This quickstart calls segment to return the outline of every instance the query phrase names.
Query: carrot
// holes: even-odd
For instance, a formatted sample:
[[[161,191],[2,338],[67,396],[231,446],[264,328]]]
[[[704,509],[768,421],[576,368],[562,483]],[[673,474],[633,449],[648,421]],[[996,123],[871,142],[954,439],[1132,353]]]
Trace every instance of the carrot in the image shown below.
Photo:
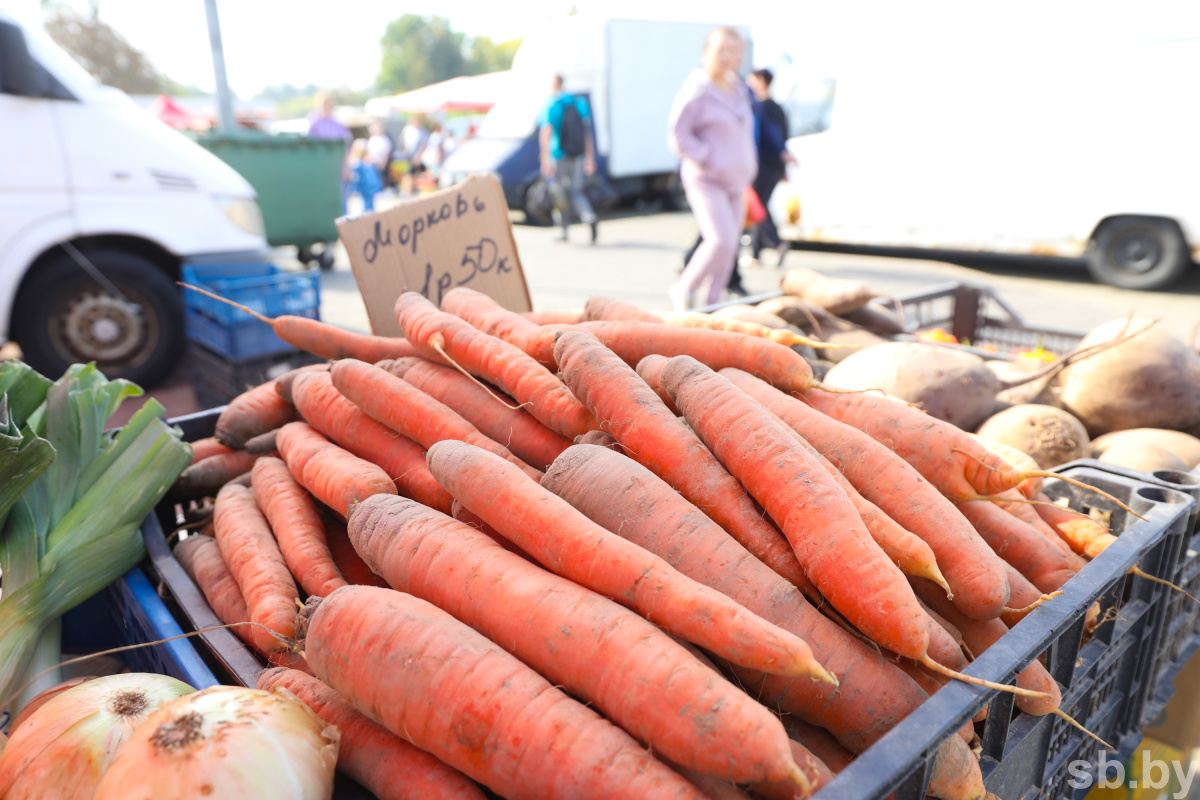
[[[252,471],[252,488],[257,506],[268,520],[288,569],[308,594],[323,596],[346,584],[335,566],[326,541],[324,526],[317,509],[309,495],[293,478],[284,462],[276,458],[263,458],[256,463]]]
[[[250,618],[246,603],[236,581],[223,560],[216,540],[210,536],[192,535],[174,547],[173,554],[184,570],[201,591],[211,609],[221,622],[226,624],[248,622]],[[248,644],[254,646],[251,625],[236,625],[231,628],[232,632]]]
[[[613,449],[619,452],[624,452],[620,445],[612,435],[603,431],[590,431],[575,438],[575,444],[589,444]]]
[[[721,592],[752,611],[809,642],[817,659],[840,679],[840,687],[764,674],[728,664],[750,695],[769,706],[829,729],[847,749],[858,752],[869,747],[928,697],[917,684],[877,652],[807,604],[799,591],[757,559],[650,471],[630,459],[599,447],[582,445],[571,447],[548,470],[542,483],[601,526],[666,559],[684,574]],[[944,748],[962,749],[962,756],[946,760],[960,772],[934,777],[945,786],[982,786],[982,779],[963,741],[944,744]],[[979,796],[965,793],[948,797]]]
[[[994,552],[1027,578],[1041,591],[1047,593],[1060,589],[1076,572],[1068,557],[1043,535],[1017,518],[988,501],[957,502],[956,507],[971,523]]]
[[[256,455],[263,455],[277,450],[276,445],[277,428],[265,433],[257,435],[246,442],[245,448],[247,452]]]
[[[667,759],[660,754],[656,754],[664,764],[682,777],[699,790],[707,800],[753,800],[750,796],[741,790],[736,784],[690,770]]]
[[[508,448],[514,455],[538,469],[543,469],[570,445],[570,441],[547,428],[523,410],[504,406],[512,401],[501,396],[502,404],[485,388],[453,369],[418,358],[381,361],[379,366],[450,408],[476,427],[486,436]]]
[[[728,660],[765,672],[807,676],[837,685],[837,681],[814,660],[807,644],[743,609],[728,598],[683,576],[660,558],[599,527],[551,493],[527,480],[509,463],[485,451],[457,441],[442,441],[430,448],[427,457],[434,476],[455,498],[548,569],[630,607],[668,630]]]
[[[417,347],[423,357],[440,363],[450,361],[468,372],[492,383],[522,404],[526,411],[548,428],[569,439],[596,426],[590,415],[552,374],[512,345],[482,333],[454,315],[440,311],[419,293],[406,292],[397,299],[395,309],[400,326]]]
[[[217,441],[216,437],[207,437],[191,443],[193,454],[191,464],[195,464],[212,456],[234,452],[231,448]]]
[[[449,512],[451,499],[429,472],[422,447],[370,417],[336,390],[329,372],[317,372],[298,377],[291,385],[293,398],[299,411],[315,429],[354,455],[379,466],[391,479],[398,493],[444,512]]]
[[[1033,584],[1009,564],[1005,563],[1008,582],[1011,589],[1009,602],[1010,606],[999,618],[1009,627],[1013,627],[1029,613],[1028,609],[1042,601],[1045,597]]]
[[[914,579],[913,583],[919,596],[960,630],[967,646],[976,656],[980,655],[1008,632],[1008,627],[998,619],[983,621],[973,620],[960,613],[936,587],[921,579]],[[1041,716],[1055,711],[1061,703],[1061,692],[1057,683],[1036,658],[1017,674],[1017,685],[1047,695],[1042,697],[1027,697],[1018,695],[1014,701],[1018,708],[1034,716]]]
[[[486,535],[506,550],[521,557],[532,564],[538,563],[517,546],[495,530],[477,515],[467,509],[457,500],[452,500],[450,516],[454,519]]]
[[[271,668],[280,668],[297,671],[309,676],[314,675],[301,654],[294,652],[285,652],[281,653],[269,653],[264,656]]]
[[[568,309],[564,310],[534,311],[524,312],[520,315],[534,324],[540,325],[551,324],[576,324],[583,320],[583,309]]]
[[[385,588],[391,588],[386,580],[373,572],[355,549],[349,538],[346,523],[330,514],[323,514],[327,540],[336,565],[350,585],[361,585]]]
[[[853,754],[847,750],[826,730],[818,726],[810,724],[792,715],[787,715],[782,721],[791,739],[798,742],[815,755],[836,774],[842,771],[853,759]]]
[[[1025,501],[1035,500],[1040,491],[1034,492],[1032,497],[1028,498],[1018,489],[1013,489],[999,494],[997,498],[1005,498],[1005,500],[998,499],[994,501],[995,505],[1016,517],[1045,536],[1048,540],[1065,553],[1072,570],[1077,573],[1086,563],[1072,551],[1069,545],[1056,534],[1053,528],[1044,521],[1036,509],[1036,504]],[[1009,498],[1012,502],[1006,502]]]
[[[243,450],[235,450],[230,452],[211,456],[193,464],[184,470],[175,484],[175,488],[178,492],[188,495],[200,495],[213,494],[229,481],[249,471],[259,455],[251,454]]]
[[[296,418],[295,409],[281,398],[275,390],[274,381],[268,381],[234,398],[222,411],[216,423],[215,436],[220,442],[234,449],[242,449],[248,440],[258,435],[277,428]]]
[[[821,465],[767,411],[721,376],[690,357],[676,357],[662,369],[663,385],[704,443],[781,526],[806,573],[830,603],[856,627],[885,648],[918,661],[928,659],[929,638],[927,620],[901,572],[876,545],[850,501]]]
[[[642,749],[632,737],[551,685],[547,680],[487,639],[425,601],[391,590],[353,586],[340,588],[327,598],[310,600],[303,615],[306,622],[305,656],[318,677],[363,713],[397,735],[504,796],[551,798],[644,798],[651,800],[702,800],[700,793]]]
[[[329,362],[297,368],[288,372],[276,379],[275,384],[277,393],[288,403],[294,403],[292,388],[295,381],[301,375],[312,372],[328,372],[332,366]]]
[[[661,371],[669,360],[667,357],[655,354],[651,354],[640,360],[635,367],[637,373],[651,388],[672,414],[681,416],[674,403],[661,385]]]
[[[242,486],[246,488],[251,488],[252,469],[251,469],[229,480],[226,485],[232,484]],[[272,452],[262,455],[269,455],[275,457],[279,456],[277,452]]]
[[[277,439],[281,455],[293,477],[319,500],[344,517],[351,504],[377,493],[396,494],[395,485],[383,470],[335,445],[306,423],[293,421],[280,429]]]
[[[336,389],[372,418],[412,440],[426,449],[437,442],[452,439],[464,441],[488,451],[514,464],[536,482],[542,473],[523,462],[502,445],[485,436],[473,425],[448,407],[382,368],[352,359],[346,359],[336,363],[331,371],[332,382]]]
[[[586,299],[582,321],[615,320],[626,320],[648,322],[661,324],[664,320],[661,316],[641,309],[629,303],[609,297],[593,295]]]
[[[815,599],[817,594],[784,536],[764,516],[743,487],[657,397],[629,366],[589,334],[573,331],[561,335],[554,349],[564,382],[609,433],[625,448],[627,454],[674,487],[758,558]]]
[[[178,284],[183,287],[220,301],[236,308],[260,321],[270,325],[278,337],[292,346],[326,359],[355,358],[372,362],[390,358],[397,358],[418,355],[412,343],[400,338],[384,337],[360,334],[309,318],[291,315],[286,315],[270,318],[247,307],[200,288],[183,283]]]
[[[794,779],[796,769],[789,752],[786,733],[776,717],[703,664],[650,623],[613,602],[507,552],[485,534],[405,498],[374,497],[352,509],[348,523],[351,540],[363,559],[394,588],[428,601],[498,643],[549,680],[593,706],[659,754],[699,772],[735,782]],[[615,664],[622,665],[619,674],[609,674]]]
[[[788,347],[799,346],[822,347],[845,347],[848,345],[833,345],[809,338],[788,329],[778,329],[752,322],[700,313],[673,313],[663,312],[660,320],[669,325],[729,332],[766,339]]]
[[[368,719],[334,691],[319,680],[295,670],[276,668],[262,672],[258,677],[257,688],[269,691],[278,686],[288,689],[324,721],[338,729],[340,737],[337,765],[339,769],[365,787],[379,800],[484,800],[485,795],[474,783],[462,774]]]
[[[1041,517],[1071,548],[1073,552],[1092,558],[1097,556],[1112,543],[1116,541],[1116,537],[1111,534],[1102,526],[1087,516],[1053,504],[1046,495],[1040,494],[1037,498],[1048,505],[1036,505],[1036,511]]]
[[[813,791],[819,790],[832,781],[834,774],[819,758],[798,742],[789,740],[793,758],[807,778]],[[798,791],[796,785],[782,782],[757,782],[750,786],[755,795],[771,800],[801,800],[811,795]]]
[[[956,606],[973,619],[997,618],[1009,600],[1004,565],[962,515],[909,464],[878,441],[855,428],[833,419],[747,373],[737,370],[722,370],[721,374],[779,417],[814,446],[840,470],[862,495],[902,526],[924,540],[932,548],[939,566],[951,588]]]
[[[295,637],[297,618],[297,594],[295,584],[264,517],[257,507],[251,490],[238,486],[225,486],[217,496],[214,523],[217,543],[222,557],[236,581],[247,606],[250,620],[286,637]],[[256,625],[252,630],[253,639],[258,649],[265,653],[282,652],[287,646]]]

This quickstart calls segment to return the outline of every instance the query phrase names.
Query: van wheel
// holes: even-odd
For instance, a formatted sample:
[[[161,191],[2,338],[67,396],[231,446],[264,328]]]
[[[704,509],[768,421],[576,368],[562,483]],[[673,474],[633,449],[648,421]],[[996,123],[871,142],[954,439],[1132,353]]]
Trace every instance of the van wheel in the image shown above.
[[[1104,222],[1094,236],[1086,255],[1089,272],[1097,281],[1122,288],[1144,290],[1163,288],[1179,280],[1190,265],[1188,250],[1178,225],[1171,220],[1147,217],[1119,217]]]
[[[84,251],[85,256],[129,301],[108,293],[61,249],[34,266],[22,283],[13,308],[12,333],[30,366],[56,380],[70,364],[93,361],[109,378],[126,378],[148,389],[159,383],[177,369],[185,354],[184,306],[178,290],[161,268],[142,256],[118,250],[101,249]]]

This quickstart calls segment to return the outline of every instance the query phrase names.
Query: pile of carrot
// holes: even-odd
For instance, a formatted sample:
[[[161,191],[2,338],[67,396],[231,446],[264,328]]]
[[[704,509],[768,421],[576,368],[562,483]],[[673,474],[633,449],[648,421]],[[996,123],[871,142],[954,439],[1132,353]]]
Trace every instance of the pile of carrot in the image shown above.
[[[1112,537],[1068,510],[1023,503],[1037,475],[1007,463],[962,432],[887,397],[824,391],[799,353],[767,337],[657,317],[599,297],[580,314],[520,316],[469,290],[455,289],[437,306],[410,292],[395,303],[403,339],[380,341],[305,322],[313,351],[336,359],[252,388],[221,412],[214,438],[195,443],[196,461],[176,488],[181,495],[214,496],[211,532],[184,538],[175,551],[214,609],[274,669],[261,683],[288,686],[342,734],[342,769],[386,798],[483,797],[480,786],[507,798],[807,798],[939,689],[1074,575]],[[943,800],[975,800],[986,795],[969,724],[942,743],[927,793]],[[1037,659],[1003,685],[1025,714],[1058,713],[1061,689]]]

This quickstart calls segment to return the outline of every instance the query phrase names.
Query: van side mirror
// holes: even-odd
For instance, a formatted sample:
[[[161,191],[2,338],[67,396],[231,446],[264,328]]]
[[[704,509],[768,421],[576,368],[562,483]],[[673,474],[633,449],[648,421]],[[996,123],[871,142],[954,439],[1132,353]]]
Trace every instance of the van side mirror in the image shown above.
[[[0,93],[22,96],[37,96],[41,95],[35,63],[29,53],[22,30],[12,23],[0,21]]]

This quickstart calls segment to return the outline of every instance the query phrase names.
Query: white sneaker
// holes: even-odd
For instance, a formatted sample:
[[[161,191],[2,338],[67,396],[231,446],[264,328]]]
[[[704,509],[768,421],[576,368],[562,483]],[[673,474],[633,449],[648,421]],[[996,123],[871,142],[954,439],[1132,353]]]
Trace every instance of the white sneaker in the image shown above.
[[[680,313],[688,311],[692,304],[691,297],[682,284],[677,283],[669,287],[667,291],[672,303],[675,312]]]

